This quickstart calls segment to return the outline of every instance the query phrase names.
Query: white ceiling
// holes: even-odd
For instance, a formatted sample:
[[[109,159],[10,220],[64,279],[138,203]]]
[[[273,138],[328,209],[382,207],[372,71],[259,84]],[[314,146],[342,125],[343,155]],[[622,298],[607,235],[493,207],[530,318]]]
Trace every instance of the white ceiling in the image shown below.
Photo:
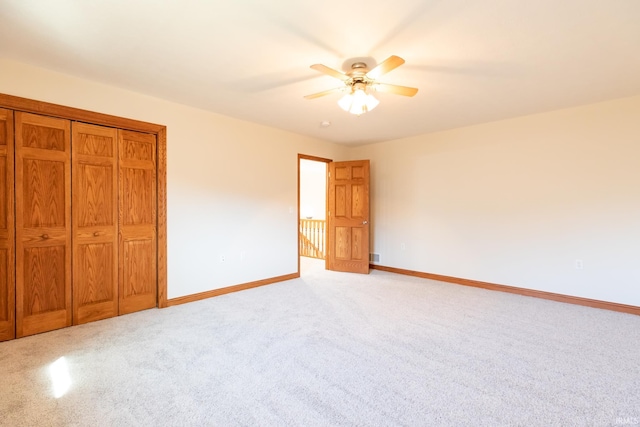
[[[321,1],[287,0],[0,0],[0,55],[28,63],[242,119],[335,142],[354,145],[392,139],[539,112],[640,94],[640,0],[392,0],[327,0]],[[317,62],[346,71],[355,58],[366,58],[372,66],[393,54],[403,57],[407,63],[382,77],[379,81],[420,88],[413,99],[379,92],[380,104],[375,110],[358,118],[337,107],[338,94],[305,101],[303,95],[337,87],[342,83],[308,68]],[[325,119],[332,123],[327,129],[319,125]]]

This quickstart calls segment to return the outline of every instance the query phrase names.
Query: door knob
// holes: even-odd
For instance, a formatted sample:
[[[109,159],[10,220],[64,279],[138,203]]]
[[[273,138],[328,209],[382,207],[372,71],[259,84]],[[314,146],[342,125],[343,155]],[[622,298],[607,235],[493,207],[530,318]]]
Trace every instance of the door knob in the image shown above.
[[[368,222],[369,221],[365,220],[361,223],[364,225],[368,224]]]

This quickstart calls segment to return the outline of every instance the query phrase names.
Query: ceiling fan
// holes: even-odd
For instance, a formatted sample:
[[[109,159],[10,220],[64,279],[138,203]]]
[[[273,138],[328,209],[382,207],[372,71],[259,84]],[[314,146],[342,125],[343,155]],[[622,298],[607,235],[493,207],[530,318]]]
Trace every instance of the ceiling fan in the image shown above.
[[[344,73],[321,64],[314,64],[310,68],[343,81],[344,86],[313,94],[304,96],[305,99],[312,99],[338,92],[348,92],[338,102],[341,108],[353,114],[361,115],[375,108],[379,102],[370,92],[377,91],[412,97],[418,92],[417,88],[381,83],[375,81],[380,77],[405,63],[404,59],[393,55],[388,58],[370,70],[364,62],[354,62],[349,71]]]

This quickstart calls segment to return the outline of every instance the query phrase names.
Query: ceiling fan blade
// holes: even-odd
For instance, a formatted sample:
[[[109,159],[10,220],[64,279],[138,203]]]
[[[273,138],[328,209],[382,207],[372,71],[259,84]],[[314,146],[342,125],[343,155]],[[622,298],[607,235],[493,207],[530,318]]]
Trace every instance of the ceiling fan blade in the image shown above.
[[[341,72],[321,64],[315,64],[311,66],[310,67],[310,68],[335,78],[339,79],[343,81],[347,81],[350,77]]]
[[[390,93],[400,95],[411,97],[415,95],[418,91],[417,88],[402,86],[380,83],[376,83],[374,86],[377,91]]]
[[[379,64],[373,69],[367,73],[367,77],[373,80],[375,80],[396,68],[405,63],[405,60],[397,56],[393,55],[388,58]]]
[[[340,92],[344,90],[344,87],[338,87],[340,88],[336,88],[317,93],[304,96],[305,99],[312,99],[320,97],[334,93]]]

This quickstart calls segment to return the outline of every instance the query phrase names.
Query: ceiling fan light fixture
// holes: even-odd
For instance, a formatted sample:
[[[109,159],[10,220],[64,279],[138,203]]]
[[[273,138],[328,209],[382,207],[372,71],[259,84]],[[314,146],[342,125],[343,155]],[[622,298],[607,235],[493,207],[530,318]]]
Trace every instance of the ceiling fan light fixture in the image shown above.
[[[358,115],[358,116],[374,109],[380,102],[372,95],[366,92],[366,89],[358,88],[344,96],[338,101],[338,105],[344,110],[352,114]]]
[[[344,91],[348,92],[337,102],[341,109],[358,116],[375,109],[380,102],[369,92],[378,91],[411,97],[418,92],[417,88],[387,84],[377,82],[378,78],[405,63],[404,59],[397,56],[392,55],[369,71],[365,62],[357,62],[353,63],[350,71],[344,73],[320,64],[311,65],[312,69],[342,81],[344,86],[304,96],[305,99],[312,99]]]

